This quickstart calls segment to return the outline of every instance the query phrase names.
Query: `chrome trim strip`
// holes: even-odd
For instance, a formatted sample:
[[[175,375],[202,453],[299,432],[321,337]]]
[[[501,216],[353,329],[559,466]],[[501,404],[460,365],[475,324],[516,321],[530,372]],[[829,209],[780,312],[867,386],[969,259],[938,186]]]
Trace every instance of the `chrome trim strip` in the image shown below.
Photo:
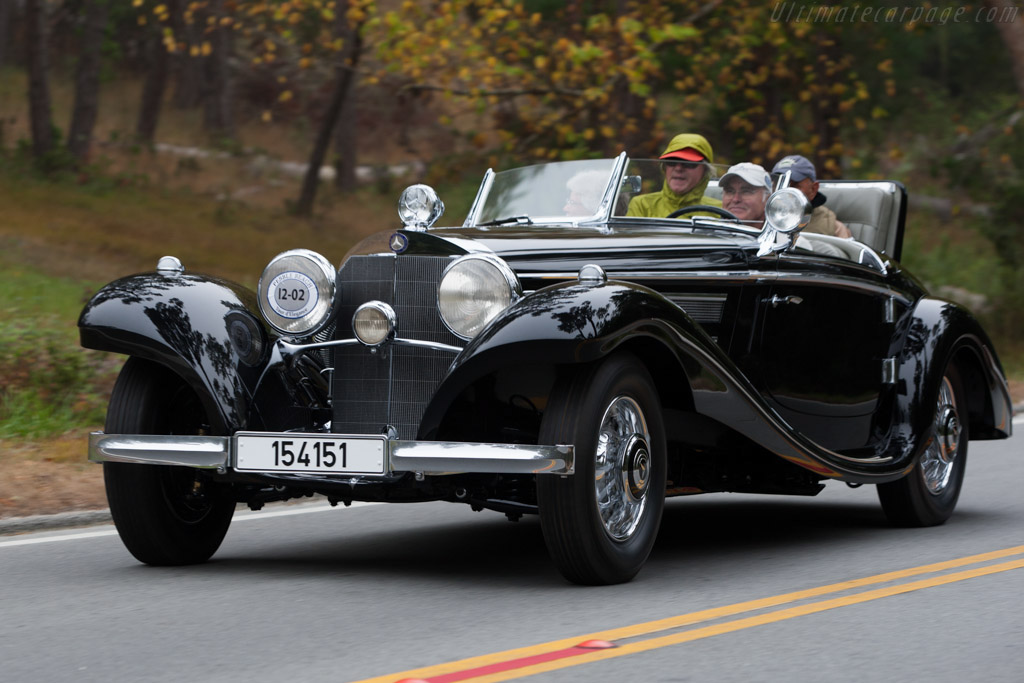
[[[883,384],[890,385],[897,383],[897,357],[882,358],[881,373],[881,380]]]
[[[614,280],[629,280],[640,279],[651,280],[674,279],[705,279],[717,281],[734,281],[745,282],[755,279],[763,281],[767,279],[776,279],[776,272],[755,273],[746,272],[679,271],[616,271],[614,272],[607,272],[608,278]],[[576,280],[578,276],[578,271],[572,272],[543,272],[539,273],[521,272],[521,279],[553,279]]]
[[[474,227],[478,219],[480,210],[482,209],[483,201],[490,192],[496,174],[492,168],[488,168],[485,174],[480,187],[463,224],[463,227]]]
[[[396,345],[401,345],[447,352],[459,354],[464,348],[455,346],[434,342],[401,338],[397,338],[392,340],[391,344]]]
[[[896,321],[895,306],[895,297],[891,296],[886,299],[883,305],[883,323],[893,323]]]
[[[225,471],[228,462],[231,443],[230,437],[189,435],[114,435],[101,432],[91,432],[89,438],[88,459],[93,462],[115,462],[139,464],[170,465]]]
[[[892,181],[860,181],[850,182],[846,181],[836,182],[831,182],[823,179],[820,184],[820,189],[827,189],[830,187],[838,189],[844,189],[848,188],[857,189],[880,189],[894,195],[897,193],[896,184]]]
[[[569,445],[502,444],[388,440],[386,444],[388,455],[388,472],[416,472],[429,475],[468,473],[542,474],[570,475],[574,473],[574,447]],[[90,434],[88,459],[93,462],[116,462],[138,464],[183,466],[226,472],[231,462],[229,454],[234,451],[235,437],[175,435],[125,435],[94,432]],[[352,478],[351,473],[337,473],[338,480]],[[318,472],[318,476],[332,477]]]
[[[574,473],[574,447],[569,445],[542,445],[407,441],[390,441],[390,462],[392,471],[414,471],[426,474],[442,474],[468,472],[508,473],[515,474],[553,474],[568,475]]]
[[[882,282],[872,283],[848,277],[838,276],[809,275],[805,273],[799,273],[779,272],[778,277],[778,282],[787,284],[792,283],[806,283],[824,286],[832,286],[890,296],[899,296],[902,301],[909,303],[910,300],[891,289],[887,283]],[[880,272],[855,264],[847,264],[860,268],[865,268],[877,276]]]
[[[303,344],[294,344],[281,340],[277,340],[277,346],[282,356],[293,356],[317,349],[357,345],[364,346],[358,339],[343,339],[317,343]],[[390,339],[389,345],[400,345],[431,349],[445,352],[458,353],[462,351],[461,347],[428,341],[399,338]]]
[[[623,176],[627,165],[628,159],[624,150],[616,158],[611,175],[611,183],[607,186],[603,195],[595,216],[591,217],[586,220],[580,221],[581,226],[591,222],[606,223],[614,208],[621,185]]]
[[[909,304],[913,301],[882,282],[876,284],[846,277],[830,275],[809,275],[805,273],[773,272],[763,271],[759,272],[665,271],[650,272],[634,271],[609,271],[608,276],[609,280],[633,281],[638,280],[707,280],[717,282],[751,282],[766,283],[770,281],[789,283],[806,283],[818,285],[842,287],[849,289],[887,295],[904,304]],[[578,272],[553,272],[531,273],[524,272],[520,275],[524,279],[577,280]],[[853,267],[863,268],[877,275],[877,271],[850,262]]]

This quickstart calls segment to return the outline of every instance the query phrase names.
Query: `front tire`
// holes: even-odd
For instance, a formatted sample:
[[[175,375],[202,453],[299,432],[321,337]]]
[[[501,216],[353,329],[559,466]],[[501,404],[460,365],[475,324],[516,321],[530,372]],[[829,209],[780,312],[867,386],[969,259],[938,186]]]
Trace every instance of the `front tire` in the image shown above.
[[[911,472],[900,480],[878,485],[879,500],[890,522],[895,526],[920,527],[940,525],[952,515],[960,493],[967,463],[968,433],[968,411],[962,382],[957,368],[950,362],[940,383],[929,441]]]
[[[219,547],[231,522],[235,506],[228,487],[213,481],[202,471],[192,468],[106,462],[104,466],[104,478],[110,511],[122,542],[136,559],[150,565],[170,566],[200,563],[209,559]],[[105,432],[113,434],[197,434],[205,427],[206,417],[195,393],[166,368],[138,358],[130,358],[125,364],[114,387],[105,424]]]
[[[646,368],[634,355],[620,352],[598,365],[581,371],[556,387],[541,422],[540,443],[575,445],[575,475],[563,477],[545,474],[538,477],[538,503],[544,539],[559,571],[571,582],[588,585],[604,585],[630,581],[640,570],[655,543],[663,509],[666,483],[666,442],[659,398]]]

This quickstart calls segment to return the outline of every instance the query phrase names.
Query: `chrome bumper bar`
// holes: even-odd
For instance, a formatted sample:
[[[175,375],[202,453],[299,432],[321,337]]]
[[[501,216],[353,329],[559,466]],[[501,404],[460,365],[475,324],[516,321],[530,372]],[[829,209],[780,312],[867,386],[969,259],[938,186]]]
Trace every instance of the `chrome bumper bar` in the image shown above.
[[[390,440],[386,442],[387,471],[392,472],[416,472],[428,475],[467,473],[544,474],[574,474],[574,448],[568,445],[534,445]],[[236,450],[234,437],[172,435],[130,435],[93,432],[89,435],[89,461],[182,466],[215,470],[223,474],[232,469]],[[348,478],[354,475],[341,471],[336,476]]]

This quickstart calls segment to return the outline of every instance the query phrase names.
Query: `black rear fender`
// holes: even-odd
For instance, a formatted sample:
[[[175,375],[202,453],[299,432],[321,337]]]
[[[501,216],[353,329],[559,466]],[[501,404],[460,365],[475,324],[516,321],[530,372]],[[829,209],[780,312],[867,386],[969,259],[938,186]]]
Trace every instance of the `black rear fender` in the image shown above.
[[[903,434],[897,439],[918,441],[927,434],[933,415],[933,403],[947,362],[953,362],[959,369],[967,397],[971,439],[992,439],[1007,438],[1012,432],[1012,405],[1003,370],[991,342],[977,321],[967,310],[952,302],[924,298],[918,301],[908,321],[903,354],[899,362],[897,401],[897,423],[902,425]]]

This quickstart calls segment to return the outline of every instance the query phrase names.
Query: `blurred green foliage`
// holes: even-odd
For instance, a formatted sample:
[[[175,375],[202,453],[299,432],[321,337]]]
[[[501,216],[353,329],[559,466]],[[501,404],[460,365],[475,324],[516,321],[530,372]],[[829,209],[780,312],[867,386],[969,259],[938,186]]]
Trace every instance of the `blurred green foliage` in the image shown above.
[[[86,290],[81,283],[47,276],[22,266],[0,263],[0,350],[0,438],[37,438],[102,424],[112,378],[120,365],[120,359],[78,347],[75,324]]]

